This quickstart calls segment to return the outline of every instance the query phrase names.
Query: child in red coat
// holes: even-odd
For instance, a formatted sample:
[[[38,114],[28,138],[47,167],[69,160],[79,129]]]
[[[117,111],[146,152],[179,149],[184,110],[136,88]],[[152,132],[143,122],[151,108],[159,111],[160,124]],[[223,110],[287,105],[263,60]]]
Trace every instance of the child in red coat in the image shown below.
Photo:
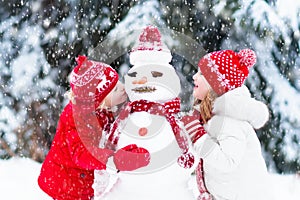
[[[145,166],[149,163],[149,153],[146,149],[140,148],[133,144],[134,148],[125,148],[115,152],[109,149],[99,148],[99,141],[104,135],[105,130],[109,129],[109,124],[113,122],[114,118],[112,113],[109,109],[124,102],[127,98],[123,85],[118,80],[118,75],[116,71],[106,64],[89,60],[85,56],[80,56],[77,60],[78,64],[71,73],[71,100],[64,109],[61,114],[56,133],[50,150],[42,166],[38,182],[40,188],[55,200],[87,200],[92,199],[94,192],[92,186],[94,179],[94,170],[105,170],[108,158],[112,156],[114,157],[115,166],[124,169],[132,170],[132,163],[135,163],[135,169]],[[130,153],[132,151],[139,153]]]

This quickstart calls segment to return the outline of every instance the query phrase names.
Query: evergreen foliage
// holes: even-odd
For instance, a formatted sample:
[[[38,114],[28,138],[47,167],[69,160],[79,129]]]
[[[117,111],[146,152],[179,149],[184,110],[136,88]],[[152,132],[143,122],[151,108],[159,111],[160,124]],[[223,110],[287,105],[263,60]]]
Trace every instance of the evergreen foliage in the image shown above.
[[[142,1],[116,0],[90,1],[80,0],[25,0],[21,1],[13,0],[1,0],[0,5],[0,91],[0,158],[8,158],[16,155],[30,157],[38,161],[42,162],[50,147],[55,131],[59,115],[66,102],[63,94],[69,89],[68,76],[75,64],[75,57],[79,55],[89,55],[94,58],[100,59],[99,44],[106,39],[112,41],[111,45],[121,48],[122,56],[118,57],[109,63],[122,74],[130,66],[127,53],[135,41],[135,35],[128,34],[133,30],[149,24],[157,25],[165,30],[169,30],[190,38],[207,52],[223,49],[232,49],[237,51],[243,48],[251,48],[257,52],[258,62],[252,70],[246,83],[255,97],[265,102],[270,107],[270,120],[263,129],[257,131],[262,144],[265,157],[270,169],[280,172],[292,172],[300,170],[300,120],[299,116],[300,104],[300,69],[299,42],[300,34],[299,29],[300,23],[299,19],[300,7],[290,18],[280,14],[278,1],[248,0],[174,0],[168,1],[156,0]],[[204,52],[197,52],[191,46],[189,54],[195,57],[191,60],[186,60],[182,55],[174,55],[172,62],[180,77],[184,91],[181,95],[185,103],[191,101],[190,95],[192,90],[191,77],[196,71],[197,60],[202,56]],[[173,32],[168,32],[170,40],[175,38]]]

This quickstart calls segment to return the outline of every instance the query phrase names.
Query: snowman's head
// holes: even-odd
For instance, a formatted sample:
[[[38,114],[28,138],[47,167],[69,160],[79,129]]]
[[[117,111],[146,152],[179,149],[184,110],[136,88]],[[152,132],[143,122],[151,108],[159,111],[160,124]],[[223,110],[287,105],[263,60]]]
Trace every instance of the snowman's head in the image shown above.
[[[128,72],[125,78],[125,89],[129,97],[130,101],[140,100],[142,99],[151,101],[164,102],[172,99],[178,96],[180,92],[180,82],[179,78],[176,73],[174,68],[168,63],[171,61],[172,57],[170,50],[167,47],[161,40],[161,35],[157,27],[151,26],[146,26],[143,30],[140,36],[136,47],[133,48],[130,54],[130,62],[133,66]]]
[[[151,101],[164,102],[173,99],[179,95],[180,91],[180,81],[174,69],[171,65],[167,64],[151,63],[146,63],[134,67],[130,69],[125,77],[125,89],[129,97],[130,101],[133,101],[142,99]]]

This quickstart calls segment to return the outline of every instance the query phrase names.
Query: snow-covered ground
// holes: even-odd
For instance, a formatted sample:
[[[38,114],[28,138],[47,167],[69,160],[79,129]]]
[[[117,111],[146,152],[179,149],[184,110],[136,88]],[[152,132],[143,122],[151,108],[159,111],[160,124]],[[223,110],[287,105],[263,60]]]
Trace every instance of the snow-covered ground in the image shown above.
[[[51,198],[41,191],[37,184],[37,180],[39,173],[41,165],[38,163],[29,159],[21,158],[15,158],[8,160],[0,160],[0,184],[1,192],[0,194],[1,200],[51,200]],[[275,184],[274,192],[283,200],[300,200],[300,176],[292,175],[286,175],[272,174],[272,178]]]
[[[15,158],[7,160],[0,160],[0,199],[3,200],[50,200],[52,199],[39,188],[37,181],[41,166],[42,165],[30,159],[20,158]]]

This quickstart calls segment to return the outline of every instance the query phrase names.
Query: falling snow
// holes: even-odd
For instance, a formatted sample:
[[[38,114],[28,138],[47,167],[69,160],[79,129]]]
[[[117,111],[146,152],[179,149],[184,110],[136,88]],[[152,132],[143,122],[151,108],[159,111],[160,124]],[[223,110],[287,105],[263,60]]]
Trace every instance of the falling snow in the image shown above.
[[[270,171],[274,172],[274,181],[283,184],[276,190],[280,195],[288,193],[294,197],[282,199],[298,199],[300,195],[292,192],[299,191],[299,181],[294,175],[300,168],[300,84],[299,25],[300,1],[290,0],[265,1],[261,0],[248,1],[236,0],[227,5],[225,1],[161,1],[157,0],[141,1],[113,1],[115,5],[100,1],[56,0],[46,3],[36,0],[19,2],[0,0],[0,144],[0,158],[9,158],[13,156],[30,157],[40,163],[31,160],[14,158],[7,161],[0,160],[0,188],[4,188],[1,197],[8,199],[47,199],[37,186],[36,181],[40,165],[48,151],[54,135],[59,115],[67,100],[63,96],[69,88],[68,75],[74,65],[75,55],[84,54],[99,59],[104,59],[120,72],[121,79],[130,67],[127,52],[137,39],[134,30],[142,28],[146,25],[151,24],[161,27],[165,32],[164,39],[176,54],[172,62],[181,80],[182,90],[181,97],[184,104],[191,103],[192,80],[191,75],[197,71],[197,61],[203,55],[190,46],[184,49],[191,58],[187,62],[175,45],[186,46],[173,39],[172,31],[179,32],[189,37],[208,52],[220,49],[230,49],[239,50],[245,47],[255,50],[257,57],[257,63],[250,71],[250,75],[246,83],[253,95],[267,104],[270,111],[270,120],[263,129],[257,131],[263,147],[265,157]],[[100,40],[110,47],[112,44],[122,48],[117,56],[110,52],[111,58],[101,57],[96,47]],[[14,188],[19,188],[20,192],[16,193]],[[31,151],[34,145],[37,151]],[[77,2],[86,2],[81,5]],[[279,190],[286,187],[285,191]]]

